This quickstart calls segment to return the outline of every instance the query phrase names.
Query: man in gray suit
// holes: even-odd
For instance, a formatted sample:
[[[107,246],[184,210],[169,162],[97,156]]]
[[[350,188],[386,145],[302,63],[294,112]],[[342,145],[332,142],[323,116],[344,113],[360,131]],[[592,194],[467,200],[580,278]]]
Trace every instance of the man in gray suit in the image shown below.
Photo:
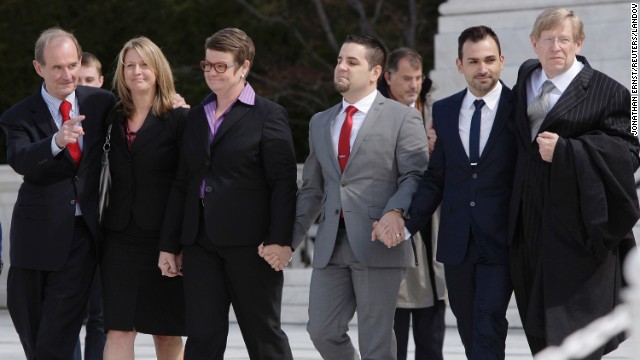
[[[327,110],[314,115],[309,126],[310,153],[304,165],[303,184],[298,194],[294,240],[294,248],[300,243],[313,221],[318,218],[319,222],[315,243],[310,295],[308,332],[314,344],[324,359],[331,360],[359,359],[358,355],[347,333],[349,322],[357,309],[358,315],[360,355],[362,359],[396,359],[397,352],[393,324],[396,299],[405,268],[415,263],[411,241],[403,241],[403,224],[389,213],[407,210],[421,176],[427,166],[427,139],[419,111],[383,97],[376,89],[377,80],[382,73],[386,55],[384,48],[378,41],[368,36],[350,35],[346,39],[339,53],[334,74],[335,89],[343,95],[342,102]],[[372,223],[378,220],[389,224],[390,234],[384,235],[385,243],[371,238]]]

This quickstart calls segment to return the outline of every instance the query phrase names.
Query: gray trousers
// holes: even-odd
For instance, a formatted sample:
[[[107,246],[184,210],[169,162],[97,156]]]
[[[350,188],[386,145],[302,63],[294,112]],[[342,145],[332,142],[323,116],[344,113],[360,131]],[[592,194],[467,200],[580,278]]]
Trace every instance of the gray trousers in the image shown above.
[[[352,251],[346,233],[339,229],[335,247],[331,259],[326,267],[313,269],[310,287],[309,316],[307,330],[314,345],[325,360],[347,360],[360,358],[348,334],[348,325],[357,308],[359,336],[358,346],[362,360],[397,360],[397,347],[393,327],[397,295],[406,268],[379,268],[366,266],[358,262]]]

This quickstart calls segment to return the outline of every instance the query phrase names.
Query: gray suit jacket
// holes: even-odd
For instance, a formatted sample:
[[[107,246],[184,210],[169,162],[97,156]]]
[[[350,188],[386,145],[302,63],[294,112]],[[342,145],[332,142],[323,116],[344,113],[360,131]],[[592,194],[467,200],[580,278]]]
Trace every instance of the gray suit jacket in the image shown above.
[[[298,193],[294,234],[294,249],[301,242],[313,221],[318,219],[319,223],[314,249],[313,268],[324,268],[329,261],[335,244],[341,210],[343,211],[347,234],[352,249],[359,262],[365,266],[382,267],[404,267],[412,265],[415,259],[409,240],[389,250],[380,240],[372,242],[370,238],[372,223],[380,218],[385,212],[395,208],[408,209],[421,176],[427,167],[427,143],[426,134],[419,111],[386,98],[379,93],[367,114],[354,142],[344,173],[340,170],[331,137],[331,125],[341,110],[341,104],[312,116],[309,127],[309,140],[310,152],[303,169],[303,184]]]

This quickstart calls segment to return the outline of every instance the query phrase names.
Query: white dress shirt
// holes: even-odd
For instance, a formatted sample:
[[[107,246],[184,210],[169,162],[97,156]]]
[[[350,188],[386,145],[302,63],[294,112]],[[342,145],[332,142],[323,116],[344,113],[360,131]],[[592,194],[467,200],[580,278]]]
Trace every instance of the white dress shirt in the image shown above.
[[[550,79],[555,87],[549,94],[549,111],[555,105],[562,94],[565,91],[572,81],[584,67],[583,63],[575,59],[572,65],[568,70],[552,79]],[[541,68],[535,70],[527,81],[527,104],[529,105],[540,95],[544,82],[549,79],[543,69]]]
[[[373,104],[378,93],[378,90],[373,91],[373,92],[354,104],[350,104],[343,99],[342,102],[342,109],[334,120],[331,126],[331,131],[334,151],[337,157],[338,151],[338,146],[341,129],[346,117],[346,108],[350,105],[356,107],[358,111],[352,116],[353,122],[350,137],[350,148],[353,147],[354,142],[368,112]]]
[[[459,115],[459,133],[464,148],[467,155],[469,155],[469,138],[472,116],[475,110],[474,101],[481,98],[485,103],[481,110],[481,120],[479,150],[480,157],[488,140],[496,116],[498,104],[500,99],[502,89],[502,85],[499,81],[494,88],[483,97],[478,98],[471,93],[468,89],[462,103]]]

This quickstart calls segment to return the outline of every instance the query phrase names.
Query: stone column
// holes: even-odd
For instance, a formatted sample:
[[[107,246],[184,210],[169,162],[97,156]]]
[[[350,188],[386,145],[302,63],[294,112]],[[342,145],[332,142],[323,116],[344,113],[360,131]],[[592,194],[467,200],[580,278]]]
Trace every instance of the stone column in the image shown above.
[[[7,294],[6,293],[6,284],[9,265],[9,239],[10,223],[15,202],[16,201],[19,187],[22,182],[22,177],[15,173],[9,165],[0,165],[0,221],[2,225],[2,256],[5,266],[0,277],[0,307],[6,307]]]
[[[457,38],[463,29],[471,26],[484,25],[491,27],[500,38],[502,51],[505,57],[505,67],[501,77],[508,87],[514,87],[519,66],[527,59],[536,57],[529,40],[529,35],[536,17],[543,9],[550,7],[563,7],[573,10],[585,23],[585,41],[580,54],[586,56],[592,67],[609,75],[625,86],[630,87],[630,2],[616,0],[522,0],[518,1],[506,0],[449,0],[441,5],[439,9],[441,14],[435,39],[434,69],[429,75],[437,86],[433,96],[436,100],[446,97],[465,88],[467,83],[457,71],[455,64],[457,56]]]

